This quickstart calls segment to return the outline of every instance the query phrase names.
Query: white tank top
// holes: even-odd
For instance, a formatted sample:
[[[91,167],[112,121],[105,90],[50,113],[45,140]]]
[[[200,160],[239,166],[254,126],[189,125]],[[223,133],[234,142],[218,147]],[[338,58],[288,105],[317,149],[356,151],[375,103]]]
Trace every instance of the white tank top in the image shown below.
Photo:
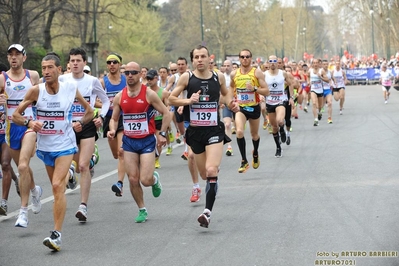
[[[47,93],[45,86],[45,83],[39,84],[39,92],[37,104],[37,113],[36,120],[43,122],[43,126],[37,135],[37,149],[43,151],[50,152],[63,151],[68,150],[73,148],[77,148],[76,138],[75,133],[72,127],[72,107],[75,100],[77,89],[76,82],[65,81],[67,82],[59,82],[59,89],[58,93],[54,95]]]
[[[333,75],[335,82],[335,88],[345,88],[345,84],[343,75],[342,70],[342,69],[338,70],[334,70]]]
[[[99,80],[93,76],[85,74],[82,78],[76,80],[73,76],[71,72],[60,76],[58,81],[70,81],[76,83],[79,91],[83,97],[90,105],[93,109],[95,104],[97,96],[102,96],[108,99],[108,97],[105,92]],[[73,115],[73,121],[81,120],[84,115],[85,111],[79,102],[75,101],[72,111]],[[108,109],[103,105],[103,109]]]
[[[391,76],[392,78],[393,76],[393,75],[388,69],[385,71],[380,71],[381,83],[384,86],[391,86],[392,84]]]
[[[315,92],[315,93],[319,94],[323,93],[323,86],[321,78],[316,74],[314,73],[314,69],[309,69],[310,77],[311,91]]]
[[[285,80],[284,75],[282,70],[278,70],[278,74],[276,75],[270,75],[268,71],[265,71],[265,80],[268,86],[270,91],[270,95],[266,97],[266,104],[273,105],[277,105],[283,103],[283,102],[288,100],[287,94],[285,92]]]
[[[322,81],[323,87],[324,90],[326,91],[331,89],[330,86],[330,82],[328,82]],[[331,82],[331,73],[327,68],[326,75]],[[322,71],[322,69],[320,69],[319,73],[323,72]]]
[[[17,81],[12,79],[4,72],[3,74],[5,78],[5,93],[7,100],[7,114],[6,119],[7,127],[12,121],[12,116],[19,104],[24,98],[27,91],[32,87],[32,83],[30,78],[29,71],[25,69],[25,77],[21,80]],[[24,113],[24,118],[33,120],[34,118],[32,107],[30,104],[26,109]]]

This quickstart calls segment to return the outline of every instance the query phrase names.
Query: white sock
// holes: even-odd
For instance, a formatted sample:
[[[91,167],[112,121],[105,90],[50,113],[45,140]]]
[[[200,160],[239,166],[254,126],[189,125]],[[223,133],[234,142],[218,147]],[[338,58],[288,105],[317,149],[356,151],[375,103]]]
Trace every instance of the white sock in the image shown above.
[[[194,183],[193,188],[200,188],[200,187],[199,183]]]
[[[36,185],[35,188],[31,189],[31,192],[33,196],[37,196],[38,194],[38,190],[36,189]]]

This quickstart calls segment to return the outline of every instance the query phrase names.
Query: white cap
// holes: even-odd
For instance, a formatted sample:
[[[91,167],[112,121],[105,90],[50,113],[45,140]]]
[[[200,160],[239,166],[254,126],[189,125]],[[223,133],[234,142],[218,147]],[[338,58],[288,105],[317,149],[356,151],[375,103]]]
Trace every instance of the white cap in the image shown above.
[[[87,65],[85,65],[83,71],[86,71],[91,72],[91,68]]]
[[[24,55],[26,55],[26,52],[23,46],[19,44],[12,44],[8,49],[7,51],[10,52],[11,49],[15,49],[20,52]]]

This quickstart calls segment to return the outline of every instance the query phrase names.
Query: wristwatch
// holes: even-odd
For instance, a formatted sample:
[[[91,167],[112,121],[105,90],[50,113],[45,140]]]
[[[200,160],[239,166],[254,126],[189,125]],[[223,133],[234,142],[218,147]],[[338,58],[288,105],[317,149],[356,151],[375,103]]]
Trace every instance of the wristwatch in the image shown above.
[[[31,120],[30,119],[26,119],[24,122],[24,126],[28,127],[29,123]]]
[[[256,92],[257,92],[257,87],[255,85],[253,91]]]
[[[162,131],[158,133],[160,134],[159,135],[165,138],[166,138],[166,132]]]

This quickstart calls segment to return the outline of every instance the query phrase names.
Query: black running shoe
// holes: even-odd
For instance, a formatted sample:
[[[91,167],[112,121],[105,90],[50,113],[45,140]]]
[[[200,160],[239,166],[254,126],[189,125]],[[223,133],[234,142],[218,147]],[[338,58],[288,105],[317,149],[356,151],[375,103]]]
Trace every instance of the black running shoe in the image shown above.
[[[290,140],[290,136],[287,136],[286,144],[289,145],[290,145],[291,141]]]
[[[281,148],[277,148],[276,150],[275,157],[278,158],[282,157],[282,152]]]
[[[318,120],[320,121],[322,117],[322,113],[319,112],[318,115]]]

